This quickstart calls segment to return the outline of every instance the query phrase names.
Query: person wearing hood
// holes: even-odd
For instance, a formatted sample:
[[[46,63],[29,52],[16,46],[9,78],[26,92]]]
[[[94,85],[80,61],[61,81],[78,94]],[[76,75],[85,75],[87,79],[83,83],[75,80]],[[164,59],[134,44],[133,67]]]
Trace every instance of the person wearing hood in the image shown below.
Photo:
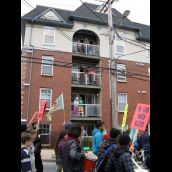
[[[93,130],[92,135],[93,136],[92,139],[92,148],[93,152],[97,157],[99,149],[100,147],[101,142],[102,144],[102,139],[103,133],[101,131],[103,127],[102,127],[105,123],[101,121],[98,121],[96,125],[96,128]]]
[[[119,145],[114,151],[112,161],[111,168],[112,169],[108,171],[111,172],[134,172],[134,166],[131,158],[131,154],[132,154],[134,150],[133,146],[131,146],[131,141],[130,137],[126,134],[122,134],[121,136],[120,134],[119,141]]]

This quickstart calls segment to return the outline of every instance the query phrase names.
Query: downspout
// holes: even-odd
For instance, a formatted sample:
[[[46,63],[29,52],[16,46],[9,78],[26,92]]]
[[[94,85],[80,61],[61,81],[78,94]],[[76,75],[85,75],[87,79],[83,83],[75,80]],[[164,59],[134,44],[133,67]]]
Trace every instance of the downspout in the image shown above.
[[[30,67],[29,82],[29,88],[28,93],[27,108],[27,125],[29,122],[29,114],[30,100],[31,85],[32,75],[32,66],[33,58],[34,52],[33,54],[34,49],[33,45],[31,45],[32,31],[32,27],[33,21],[32,19],[31,28],[30,35],[29,46],[32,47],[32,53],[30,63]]]

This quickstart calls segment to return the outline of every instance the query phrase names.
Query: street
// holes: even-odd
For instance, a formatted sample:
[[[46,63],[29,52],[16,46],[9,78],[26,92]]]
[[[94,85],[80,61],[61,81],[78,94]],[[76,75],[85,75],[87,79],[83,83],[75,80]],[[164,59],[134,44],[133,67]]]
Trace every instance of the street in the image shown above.
[[[42,171],[47,172],[56,172],[57,170],[56,163],[54,162],[43,162],[44,170]]]

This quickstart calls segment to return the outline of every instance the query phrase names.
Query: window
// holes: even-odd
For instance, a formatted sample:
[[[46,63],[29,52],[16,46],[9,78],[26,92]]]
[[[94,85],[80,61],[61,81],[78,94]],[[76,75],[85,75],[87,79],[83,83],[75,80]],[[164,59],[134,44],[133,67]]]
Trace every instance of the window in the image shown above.
[[[123,64],[117,64],[117,71],[118,69],[117,74],[117,81],[122,82],[126,82],[126,66]]]
[[[125,93],[118,93],[118,112],[124,112],[125,105],[127,104],[127,94]]]
[[[49,110],[51,106],[52,100],[52,89],[46,88],[41,88],[40,91],[40,103],[39,103],[41,106],[41,102],[44,100],[47,100],[46,110]]]
[[[49,145],[50,143],[50,124],[40,124],[40,128],[41,132],[40,136],[41,144],[44,145]]]
[[[119,38],[118,37],[116,34],[115,39],[115,48],[116,54],[122,54],[123,56],[124,52],[124,41]],[[120,35],[122,38],[121,34]]]
[[[44,29],[44,44],[49,45],[54,45],[55,43],[55,29],[54,28],[46,27]]]
[[[53,74],[53,66],[54,58],[50,56],[43,56],[42,59],[41,74],[41,75],[52,76]],[[43,64],[44,63],[46,64]]]

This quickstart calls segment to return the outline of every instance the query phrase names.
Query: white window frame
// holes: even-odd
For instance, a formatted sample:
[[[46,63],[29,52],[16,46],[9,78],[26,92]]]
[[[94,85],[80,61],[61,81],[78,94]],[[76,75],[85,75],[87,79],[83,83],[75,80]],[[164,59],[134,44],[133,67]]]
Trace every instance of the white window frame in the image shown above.
[[[119,110],[119,95],[124,94],[122,95],[126,95],[126,105],[128,103],[127,98],[127,93],[118,93],[118,112],[123,112],[124,112],[124,108],[122,111]]]
[[[50,144],[51,140],[50,142],[51,134],[51,124],[47,123],[43,123],[40,125],[49,125],[49,134],[45,133],[47,134],[39,134],[42,135],[49,135],[49,144],[42,144],[42,146],[50,146]]]
[[[150,81],[150,67],[148,67],[148,75]]]
[[[40,103],[41,94],[41,90],[45,90],[46,89],[51,91],[50,105],[50,108],[45,107],[47,108],[45,109],[49,111],[51,107],[52,103],[52,89],[50,88],[40,88],[39,101],[39,107],[40,109],[41,101]]]
[[[117,64],[117,69],[120,70],[118,69],[120,65],[121,66],[124,66],[125,76],[119,76],[120,71],[118,71],[117,72],[117,81],[120,82],[126,82],[127,81],[126,70],[126,65],[124,64]],[[122,79],[120,78],[124,78],[124,80]]]
[[[115,34],[115,54],[120,55],[124,55],[125,53],[125,44],[124,40],[120,40],[120,38],[117,38],[119,37]],[[121,46],[123,46],[124,52],[123,53],[117,52],[117,48],[116,48],[118,45]],[[122,36],[120,32],[119,35],[121,35],[121,37],[123,37],[123,33]],[[120,41],[120,45],[119,43]]]
[[[46,27],[48,26],[44,27],[44,34],[43,41],[43,45],[54,46],[55,46],[55,28],[53,27]],[[45,43],[45,35],[46,29],[52,29],[54,31],[54,35],[52,36],[54,36],[54,40],[52,44],[50,43]]]
[[[43,64],[41,65],[41,75],[46,76],[53,76],[53,70],[54,66],[53,68],[54,61],[54,57],[52,56],[42,56],[42,64],[43,62],[43,60],[52,60],[53,61],[52,65],[50,64],[51,65]],[[52,68],[52,74],[44,74],[43,71],[43,66],[51,66]],[[45,59],[46,58],[48,59]]]
[[[150,58],[150,50],[150,46],[149,48],[150,44],[147,43],[146,46],[147,50],[148,48],[149,50],[145,51],[147,52],[147,57]]]

